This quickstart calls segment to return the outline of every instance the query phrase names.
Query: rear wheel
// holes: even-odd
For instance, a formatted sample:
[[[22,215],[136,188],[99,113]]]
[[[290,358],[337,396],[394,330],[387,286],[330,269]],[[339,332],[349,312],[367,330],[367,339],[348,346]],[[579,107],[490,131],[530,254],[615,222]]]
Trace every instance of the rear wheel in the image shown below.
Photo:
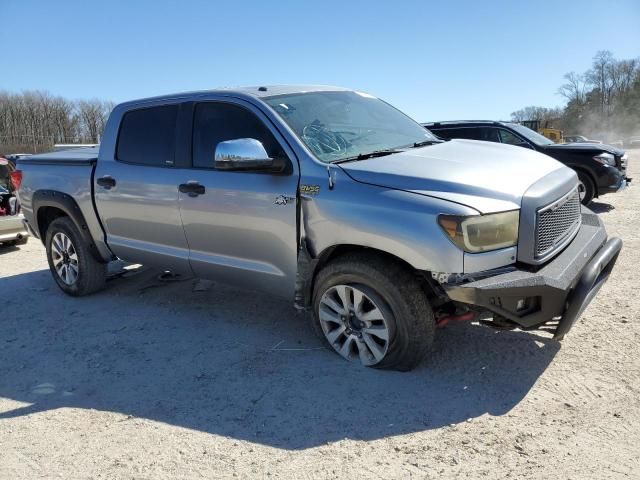
[[[435,337],[435,323],[434,316],[425,294],[414,275],[396,262],[368,254],[352,254],[337,258],[321,270],[316,279],[313,298],[314,316],[314,328],[327,346],[346,359],[368,367],[409,370],[418,365],[429,351]]]
[[[595,187],[590,177],[586,174],[581,172],[577,172],[579,180],[579,187],[578,185],[580,200],[583,205],[587,205],[593,200],[595,193]]]
[[[61,217],[54,220],[47,229],[46,242],[47,256],[50,270],[57,284],[65,293],[75,296],[87,295],[103,288],[106,281],[107,265],[99,262],[94,258],[72,220],[67,217]]]

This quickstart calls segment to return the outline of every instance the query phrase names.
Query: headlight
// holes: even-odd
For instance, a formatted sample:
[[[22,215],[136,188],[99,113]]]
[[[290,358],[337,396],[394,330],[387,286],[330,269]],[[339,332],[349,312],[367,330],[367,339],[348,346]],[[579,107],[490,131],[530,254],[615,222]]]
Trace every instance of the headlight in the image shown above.
[[[612,154],[608,153],[603,153],[593,157],[593,159],[604,165],[615,166],[616,166],[615,158]]]
[[[448,238],[457,246],[465,251],[475,253],[499,249],[513,246],[517,244],[518,236],[519,210],[484,215],[470,216],[439,215],[438,222]]]

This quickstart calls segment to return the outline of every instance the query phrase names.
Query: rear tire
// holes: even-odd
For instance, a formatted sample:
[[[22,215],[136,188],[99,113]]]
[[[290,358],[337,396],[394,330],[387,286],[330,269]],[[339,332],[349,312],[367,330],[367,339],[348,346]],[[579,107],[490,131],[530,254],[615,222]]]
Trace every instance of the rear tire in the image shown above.
[[[579,191],[581,203],[586,206],[592,201],[595,195],[595,187],[593,182],[590,177],[586,174],[582,172],[577,172],[579,180]]]
[[[419,364],[431,349],[435,335],[435,319],[426,295],[414,274],[397,262],[367,253],[356,253],[342,256],[332,261],[319,272],[315,281],[313,300],[313,327],[325,346],[346,358],[370,367],[406,371],[410,370]],[[343,298],[347,298],[347,309],[344,304]]]
[[[84,241],[73,221],[67,217],[59,217],[52,222],[47,229],[45,244],[47,253],[47,257],[51,273],[58,286],[66,293],[73,296],[84,296],[102,289],[105,285],[107,274],[107,264],[99,262],[93,257],[88,245]]]

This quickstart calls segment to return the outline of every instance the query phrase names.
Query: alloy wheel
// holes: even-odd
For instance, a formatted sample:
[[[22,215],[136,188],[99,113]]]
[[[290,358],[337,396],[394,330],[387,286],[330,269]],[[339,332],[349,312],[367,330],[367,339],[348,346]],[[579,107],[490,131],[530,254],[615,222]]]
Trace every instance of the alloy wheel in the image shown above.
[[[372,366],[382,361],[388,350],[390,337],[389,322],[376,302],[362,289],[353,285],[337,285],[328,289],[323,295],[319,303],[318,317],[324,334],[327,340],[340,355],[351,361],[358,361],[365,366]]]
[[[69,237],[62,232],[58,232],[53,237],[51,243],[52,262],[56,272],[59,277],[65,284],[70,286],[74,284],[77,280],[79,272],[79,268],[77,252]]]
[[[579,181],[578,186],[578,190],[580,202],[581,202],[584,200],[586,193],[586,188],[585,184],[581,181]]]

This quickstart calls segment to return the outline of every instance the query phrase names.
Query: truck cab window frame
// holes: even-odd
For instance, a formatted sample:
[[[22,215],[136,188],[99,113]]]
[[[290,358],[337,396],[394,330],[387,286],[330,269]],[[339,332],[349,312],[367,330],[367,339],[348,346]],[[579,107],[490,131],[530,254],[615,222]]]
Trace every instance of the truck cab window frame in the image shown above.
[[[163,104],[128,110],[123,114],[118,131],[114,159],[119,162],[152,167],[173,167],[175,163],[176,149],[176,134],[179,116],[179,104]]]
[[[257,170],[237,171],[230,171],[226,173],[260,173],[276,175],[288,174],[292,173],[292,160],[275,133],[262,118],[250,109],[235,102],[213,100],[197,102],[193,104],[190,141],[191,161],[191,169],[197,169],[223,171],[215,168],[215,149],[220,142],[242,138],[254,138],[262,143],[270,158],[284,158],[287,166],[283,172],[261,171]]]

